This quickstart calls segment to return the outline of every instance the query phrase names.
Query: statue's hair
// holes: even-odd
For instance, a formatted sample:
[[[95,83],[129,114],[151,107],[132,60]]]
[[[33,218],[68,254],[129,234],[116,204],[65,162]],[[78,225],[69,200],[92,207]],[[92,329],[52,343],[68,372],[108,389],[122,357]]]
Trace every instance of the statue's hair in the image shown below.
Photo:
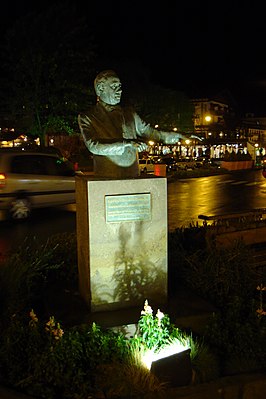
[[[101,72],[96,76],[96,77],[94,81],[94,87],[97,94],[97,89],[96,89],[98,84],[100,83],[104,83],[108,78],[113,77],[118,77],[116,73],[112,70],[105,70]]]

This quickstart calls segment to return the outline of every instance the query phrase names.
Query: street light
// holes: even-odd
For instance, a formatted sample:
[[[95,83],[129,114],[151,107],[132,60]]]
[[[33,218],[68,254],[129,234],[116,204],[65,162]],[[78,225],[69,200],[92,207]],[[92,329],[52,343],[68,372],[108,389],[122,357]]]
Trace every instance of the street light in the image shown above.
[[[205,120],[205,124],[207,125],[211,123],[210,122],[212,121],[212,116],[210,115],[205,115],[204,120]],[[205,131],[205,137],[206,139],[208,134],[209,136],[208,128],[209,127],[205,126],[206,130]]]

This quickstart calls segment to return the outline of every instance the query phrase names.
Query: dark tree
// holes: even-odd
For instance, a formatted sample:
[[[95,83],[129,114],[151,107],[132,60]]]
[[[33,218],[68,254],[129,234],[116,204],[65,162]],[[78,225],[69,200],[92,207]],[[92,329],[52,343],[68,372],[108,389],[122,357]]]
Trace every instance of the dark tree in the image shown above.
[[[78,14],[74,5],[59,4],[54,5],[42,12],[29,14],[16,21],[13,27],[7,31],[5,44],[2,50],[3,66],[3,77],[1,83],[2,92],[1,103],[13,124],[16,128],[25,129],[30,133],[40,137],[43,141],[46,131],[53,128],[53,121],[55,121],[54,131],[59,125],[64,132],[72,133],[76,128],[76,117],[82,104],[90,102],[90,94],[88,90],[89,83],[94,73],[95,52],[96,48],[93,35],[84,19]]]
[[[194,108],[188,96],[182,91],[166,89],[152,82],[149,73],[138,60],[121,60],[117,63],[113,63],[112,66],[121,78],[123,91],[122,101],[131,103],[143,119],[153,125],[158,124],[161,130],[171,131],[174,128],[183,133],[191,133],[193,130],[193,118]]]

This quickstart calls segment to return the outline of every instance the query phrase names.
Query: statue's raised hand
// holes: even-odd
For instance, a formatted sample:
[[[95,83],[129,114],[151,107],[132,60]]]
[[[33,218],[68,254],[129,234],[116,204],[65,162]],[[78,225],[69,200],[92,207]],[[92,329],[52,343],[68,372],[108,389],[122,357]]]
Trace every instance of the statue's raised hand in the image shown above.
[[[148,145],[146,143],[139,141],[132,141],[131,143],[137,151],[137,152],[141,152],[149,150],[148,149]]]
[[[191,135],[190,138],[194,139],[192,138],[197,139],[200,141],[202,141],[202,138],[198,137],[200,136],[195,135]]]
[[[165,144],[170,144],[168,145],[173,144],[171,145],[178,143],[178,141],[179,141],[181,137],[180,137],[181,135],[180,134],[172,133],[164,133],[164,135],[163,140]]]

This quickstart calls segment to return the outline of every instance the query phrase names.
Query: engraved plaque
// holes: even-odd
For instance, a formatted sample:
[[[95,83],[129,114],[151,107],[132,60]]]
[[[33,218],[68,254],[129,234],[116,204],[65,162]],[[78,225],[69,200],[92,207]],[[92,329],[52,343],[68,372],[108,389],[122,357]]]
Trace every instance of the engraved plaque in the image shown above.
[[[151,220],[151,197],[150,193],[143,193],[139,194],[115,195],[105,196],[106,222],[110,223],[130,221],[144,221]]]

